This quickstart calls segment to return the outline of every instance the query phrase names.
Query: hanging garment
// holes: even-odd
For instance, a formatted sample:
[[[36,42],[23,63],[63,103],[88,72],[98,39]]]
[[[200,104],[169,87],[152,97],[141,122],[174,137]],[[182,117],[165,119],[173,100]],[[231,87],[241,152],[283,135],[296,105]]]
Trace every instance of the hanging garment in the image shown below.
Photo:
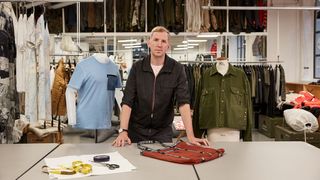
[[[112,111],[114,105],[115,97],[115,88],[121,87],[121,83],[119,71],[118,67],[110,59],[108,63],[101,63],[96,60],[92,55],[78,63],[69,83],[68,86],[78,91],[76,114],[76,123],[75,127],[83,129],[107,129],[111,127],[111,123]]]
[[[229,67],[228,72],[223,76],[218,72],[215,63],[211,68],[206,70],[200,80],[199,90],[197,95],[193,122],[194,124],[194,129],[196,136],[200,137],[202,135],[199,130],[226,127],[245,131],[243,139],[247,141],[251,140],[252,108],[251,95],[249,82],[245,74],[241,69],[234,67],[229,63]]]
[[[36,46],[38,54],[37,53],[38,65],[38,74],[39,72],[38,79],[38,120],[42,119],[43,120],[51,120],[51,101],[50,80],[50,58],[49,53],[50,49],[49,40],[50,42],[49,33],[46,27],[43,15],[41,15],[38,19],[36,27]]]
[[[201,20],[201,32],[209,32],[210,26],[211,25],[210,22],[209,9],[206,9],[200,8]],[[203,6],[207,6],[209,2],[209,0],[200,0],[201,6],[201,7]]]
[[[187,32],[200,32],[201,22],[200,5],[200,4],[199,0],[186,0],[186,4],[187,22]]]
[[[175,1],[165,0],[164,0],[163,5],[164,22],[166,28],[171,32],[172,32],[175,24]]]
[[[0,22],[0,73],[1,77],[0,82],[0,144],[5,143],[13,143],[13,129],[15,117],[15,114],[18,108],[18,104],[16,101],[17,94],[16,90],[15,77],[15,66],[16,50],[14,29],[13,22],[13,18],[14,14],[12,8],[11,3],[7,5],[3,6],[3,1],[0,5]]]
[[[27,16],[25,13],[24,15],[20,15],[17,28],[18,30],[17,35],[17,39],[16,43],[17,47],[16,69],[16,81],[17,91],[20,92],[25,92],[26,74],[25,75],[26,67],[25,69],[26,57],[26,39],[27,33],[26,29],[27,25]]]
[[[52,115],[57,115],[62,116],[66,114],[66,103],[65,94],[68,82],[69,82],[70,77],[68,73],[67,73],[64,65],[64,61],[65,60],[61,59],[58,64],[58,66],[55,72],[55,77],[51,93],[52,103]]]
[[[28,34],[27,38],[26,61],[26,96],[25,114],[27,119],[29,120],[31,124],[36,122],[38,120],[37,97],[37,85],[37,75],[36,62],[35,53],[36,49],[35,36],[34,14],[32,14],[28,17],[27,30]]]
[[[211,46],[210,51],[213,58],[217,58],[217,44],[216,40],[214,40]]]

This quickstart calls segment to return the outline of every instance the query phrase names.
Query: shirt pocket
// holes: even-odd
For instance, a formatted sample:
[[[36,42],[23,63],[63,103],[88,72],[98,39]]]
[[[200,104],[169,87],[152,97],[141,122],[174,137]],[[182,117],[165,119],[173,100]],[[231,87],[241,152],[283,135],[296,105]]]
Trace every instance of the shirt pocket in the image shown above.
[[[229,113],[233,115],[233,116],[236,121],[234,122],[239,129],[244,129],[246,128],[247,118],[248,115],[247,114],[248,106],[246,102],[246,92],[242,89],[235,87],[231,87],[230,100],[230,106]]]
[[[107,74],[108,83],[107,87],[107,91],[108,90],[114,91],[117,86],[118,78],[116,75],[111,74]]]
[[[201,95],[200,99],[200,103],[201,107],[210,107],[215,105],[215,103],[219,102],[215,99],[217,98],[216,93],[216,89],[214,88],[205,88],[207,89],[203,89]]]
[[[245,104],[244,99],[245,101],[245,92],[241,89],[235,87],[231,87],[230,99],[230,103],[234,105],[244,106]]]

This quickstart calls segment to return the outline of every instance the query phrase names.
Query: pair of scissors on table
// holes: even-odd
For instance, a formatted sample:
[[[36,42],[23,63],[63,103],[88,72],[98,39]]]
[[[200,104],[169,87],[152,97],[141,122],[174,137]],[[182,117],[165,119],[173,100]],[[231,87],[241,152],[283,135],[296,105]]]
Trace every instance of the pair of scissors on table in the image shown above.
[[[92,162],[100,164],[109,168],[111,170],[113,170],[119,168],[121,167],[117,164],[106,163],[110,160],[110,157],[107,155],[97,155],[96,157],[95,155]]]

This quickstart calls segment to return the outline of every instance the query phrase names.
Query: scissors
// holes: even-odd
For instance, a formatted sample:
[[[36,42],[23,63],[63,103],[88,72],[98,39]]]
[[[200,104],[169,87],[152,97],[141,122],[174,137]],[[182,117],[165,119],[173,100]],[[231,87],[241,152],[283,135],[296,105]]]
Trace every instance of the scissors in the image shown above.
[[[111,170],[113,170],[121,167],[117,164],[116,164],[102,163],[105,165]]]
[[[105,166],[109,168],[109,170],[113,170],[121,167],[119,166],[121,165],[116,164],[112,164],[104,162],[96,162],[92,161],[92,162]]]
[[[94,162],[93,160],[92,162],[100,164],[104,166],[106,166],[111,170],[113,170],[121,167],[117,164],[106,163],[110,160],[110,157],[107,155],[96,155],[98,156],[94,156],[93,158]]]

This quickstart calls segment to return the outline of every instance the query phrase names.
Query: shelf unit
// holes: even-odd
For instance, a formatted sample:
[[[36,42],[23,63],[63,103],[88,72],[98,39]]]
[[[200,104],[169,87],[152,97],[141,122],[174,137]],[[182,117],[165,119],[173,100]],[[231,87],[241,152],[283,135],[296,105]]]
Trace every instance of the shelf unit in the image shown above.
[[[299,91],[307,91],[311,93],[317,97],[318,98],[320,98],[320,85],[312,85],[308,83],[304,82],[305,83],[297,83],[287,82],[286,85],[286,92],[290,92],[299,93]]]

